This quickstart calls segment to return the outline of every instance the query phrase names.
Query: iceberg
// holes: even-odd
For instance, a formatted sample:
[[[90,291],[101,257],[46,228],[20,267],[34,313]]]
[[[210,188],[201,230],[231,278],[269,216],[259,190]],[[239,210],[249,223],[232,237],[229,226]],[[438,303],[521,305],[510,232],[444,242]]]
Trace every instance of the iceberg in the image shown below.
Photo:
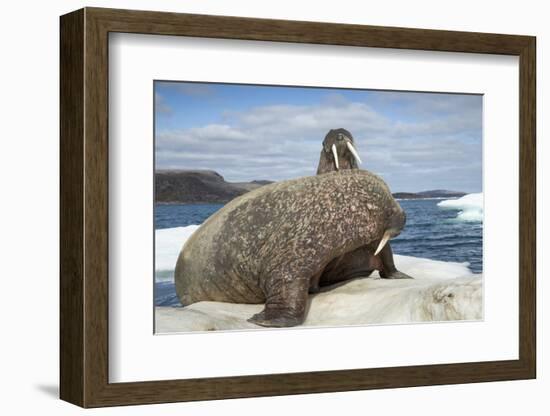
[[[446,209],[450,209],[459,211],[457,215],[457,220],[468,221],[474,221],[481,222],[483,219],[483,193],[476,193],[472,194],[468,194],[457,199],[444,200],[436,204],[441,208]]]
[[[185,242],[200,225],[190,225],[185,227],[179,227],[163,229],[159,229],[155,231],[155,272],[168,271],[173,271],[180,252]]]

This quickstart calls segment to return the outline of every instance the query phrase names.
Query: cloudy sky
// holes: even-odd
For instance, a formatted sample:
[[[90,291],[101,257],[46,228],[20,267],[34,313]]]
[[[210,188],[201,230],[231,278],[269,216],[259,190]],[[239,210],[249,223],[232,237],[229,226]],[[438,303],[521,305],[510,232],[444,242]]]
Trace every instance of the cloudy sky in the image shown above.
[[[248,181],[256,179],[280,180],[315,174],[323,139],[330,129],[343,127],[351,131],[363,163],[361,167],[380,174],[389,185],[393,192],[444,189],[478,193],[482,187],[482,96],[476,95],[440,94],[362,90],[168,82],[157,82],[155,84],[155,141],[157,169],[208,169],[217,171],[228,181]]]

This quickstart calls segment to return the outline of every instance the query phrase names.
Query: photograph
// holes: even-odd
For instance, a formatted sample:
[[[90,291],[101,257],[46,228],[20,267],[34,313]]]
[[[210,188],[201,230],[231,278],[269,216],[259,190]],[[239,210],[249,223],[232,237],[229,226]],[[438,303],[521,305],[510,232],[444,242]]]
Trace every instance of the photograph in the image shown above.
[[[27,81],[40,83],[47,95],[31,88],[41,110],[29,118],[29,105],[20,105],[22,117],[12,137],[29,127],[33,141],[8,140],[24,146],[9,155],[8,183],[15,186],[9,207],[28,214],[21,222],[5,215],[21,237],[8,239],[25,252],[16,264],[51,264],[57,284],[38,272],[27,321],[15,324],[25,336],[15,347],[40,345],[39,360],[31,366],[14,365],[9,374],[36,384],[13,395],[12,408],[44,398],[38,407],[80,412],[80,408],[153,409],[195,406],[198,410],[218,406],[223,414],[243,413],[242,403],[251,403],[250,414],[281,414],[277,400],[289,404],[284,410],[318,409],[365,409],[413,413],[416,405],[424,416],[446,412],[461,415],[499,410],[536,413],[548,383],[540,383],[540,274],[544,237],[541,210],[540,134],[541,46],[549,29],[541,14],[526,6],[502,11],[496,25],[493,6],[473,14],[458,7],[452,14],[383,5],[367,15],[358,7],[310,8],[294,2],[287,12],[250,2],[250,7],[203,8],[144,5],[135,10],[96,6],[53,8],[32,21],[44,36],[19,31],[24,40],[12,44],[29,69],[42,56],[59,56],[50,71],[39,71]],[[21,224],[44,224],[53,230],[22,232]],[[8,311],[19,313],[21,297],[8,296]],[[26,185],[14,179],[22,169],[30,175]],[[13,82],[15,96],[25,98],[18,82]],[[37,183],[49,176],[56,186]],[[53,200],[44,211],[45,191]],[[58,235],[58,245],[45,241]]]
[[[299,86],[260,85],[154,80],[154,308],[155,334],[172,334],[188,332],[433,323],[483,320],[483,94],[377,90]]]

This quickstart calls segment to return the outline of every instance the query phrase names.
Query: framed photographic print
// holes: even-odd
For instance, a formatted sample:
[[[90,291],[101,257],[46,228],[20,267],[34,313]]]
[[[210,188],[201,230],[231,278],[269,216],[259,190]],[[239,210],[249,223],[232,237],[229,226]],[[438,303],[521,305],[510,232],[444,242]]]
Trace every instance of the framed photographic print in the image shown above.
[[[84,407],[92,407],[535,378],[536,372],[535,293],[535,37],[121,10],[86,8],[61,17],[61,398]]]

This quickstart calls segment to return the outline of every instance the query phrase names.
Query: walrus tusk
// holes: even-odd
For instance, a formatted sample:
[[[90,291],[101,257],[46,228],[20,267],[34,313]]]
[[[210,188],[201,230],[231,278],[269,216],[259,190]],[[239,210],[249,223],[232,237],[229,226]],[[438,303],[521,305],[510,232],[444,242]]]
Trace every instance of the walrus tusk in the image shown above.
[[[346,145],[348,149],[352,154],[358,163],[361,164],[362,162],[356,150],[350,141],[346,141]]]
[[[390,230],[386,230],[376,250],[374,254],[376,256],[381,251],[388,241],[390,239],[391,235]]]
[[[334,143],[332,146],[332,152],[334,157],[336,170],[339,170],[339,166],[338,155],[337,151],[336,146]]]

